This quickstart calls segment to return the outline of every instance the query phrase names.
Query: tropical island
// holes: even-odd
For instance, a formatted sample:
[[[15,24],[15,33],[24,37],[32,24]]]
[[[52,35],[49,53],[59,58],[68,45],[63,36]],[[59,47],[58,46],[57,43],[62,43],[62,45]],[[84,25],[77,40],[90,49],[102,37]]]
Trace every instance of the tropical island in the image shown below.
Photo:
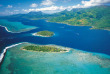
[[[106,30],[110,30],[110,19],[109,21],[110,15],[110,6],[93,6],[95,7],[85,8],[87,9],[83,8],[77,8],[73,9],[70,11],[66,10],[56,13],[52,14],[48,14],[41,12],[30,12],[27,14],[19,14],[3,17],[1,18],[9,18],[13,19],[16,18],[20,18],[18,17],[32,20],[47,19],[48,23],[49,22],[61,23],[70,25],[75,26],[89,26],[93,27],[90,29],[99,29]]]
[[[109,21],[110,15],[110,6],[97,6],[89,8],[83,9],[85,8],[74,9],[70,11],[65,10],[65,11],[60,12],[59,14],[62,14],[60,16],[54,17],[53,18],[48,20],[50,22],[54,22],[66,24],[74,26],[91,26],[92,28],[90,29],[97,29],[110,30],[110,19]]]
[[[39,31],[39,32],[32,34],[35,36],[48,37],[50,37],[54,35],[54,32],[48,31]]]
[[[108,55],[103,54],[99,53],[87,52],[80,50],[59,46],[61,47],[59,48],[66,49],[70,49],[72,50],[68,53],[62,52],[38,52],[34,51],[22,50],[20,48],[32,45],[36,45],[37,44],[23,43],[14,47],[8,48],[7,47],[7,51],[5,55],[5,59],[4,59],[0,69],[0,73],[3,74],[10,74],[15,72],[19,74],[21,72],[23,74],[25,74],[27,71],[29,74],[33,73],[38,74],[52,74],[56,71],[59,70],[57,71],[61,74],[67,73],[67,74],[71,73],[80,74],[84,73],[85,74],[98,74],[96,73],[105,74],[110,74],[110,56]],[[95,70],[98,68],[98,69],[96,72]],[[55,45],[55,46],[60,47],[56,45]],[[89,71],[89,72],[87,71],[88,69]],[[55,70],[56,68],[57,70]]]
[[[59,46],[51,45],[27,45],[29,46],[25,46],[20,49],[23,50],[27,50],[32,51],[45,52],[68,52],[70,50],[66,48],[65,49],[63,48],[57,47]]]

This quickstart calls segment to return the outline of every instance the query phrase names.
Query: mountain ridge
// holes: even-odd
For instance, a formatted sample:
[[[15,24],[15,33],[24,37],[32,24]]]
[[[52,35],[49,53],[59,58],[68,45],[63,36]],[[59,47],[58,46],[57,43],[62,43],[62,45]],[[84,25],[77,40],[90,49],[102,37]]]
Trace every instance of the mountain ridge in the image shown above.
[[[95,7],[85,8],[79,8],[73,9],[70,11],[65,10],[57,13],[51,14],[46,14],[40,11],[41,12],[30,12],[27,14],[20,14],[3,17],[6,18],[23,18],[33,20],[46,19],[50,22],[62,23],[71,25],[76,26],[92,26],[91,30],[92,29],[101,29],[110,30],[110,19],[109,21],[110,17],[110,6],[93,6]]]

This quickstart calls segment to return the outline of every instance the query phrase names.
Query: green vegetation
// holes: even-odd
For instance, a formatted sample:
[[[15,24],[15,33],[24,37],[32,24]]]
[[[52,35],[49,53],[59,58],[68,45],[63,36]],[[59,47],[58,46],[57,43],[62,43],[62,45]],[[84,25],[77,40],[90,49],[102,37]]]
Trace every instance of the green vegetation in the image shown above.
[[[66,51],[68,50],[65,50],[58,48],[54,46],[50,46],[42,45],[28,45],[30,46],[26,46],[21,49],[28,50],[37,51],[42,52],[40,51],[45,52],[55,52]]]
[[[63,14],[59,13],[60,14],[62,15],[49,19],[49,22],[55,22],[67,24],[77,26],[92,26],[93,28],[91,29],[103,29],[110,30],[110,6],[97,6],[95,7],[87,8],[83,9],[85,8],[81,9],[74,9],[70,11],[63,11],[64,13]]]
[[[41,31],[34,34],[37,35],[41,36],[50,37],[54,35],[54,33],[50,31]]]
[[[52,14],[47,14],[40,12],[31,12],[27,14],[19,14],[10,16],[2,17],[3,18],[8,18],[6,19],[11,18],[11,19],[18,18],[24,18],[34,20],[44,19],[48,19],[49,22],[54,22],[67,24],[75,26],[92,26],[92,29],[103,29],[110,30],[110,6],[94,6],[96,7],[86,8],[79,8],[73,9],[70,11],[65,10],[61,12]]]

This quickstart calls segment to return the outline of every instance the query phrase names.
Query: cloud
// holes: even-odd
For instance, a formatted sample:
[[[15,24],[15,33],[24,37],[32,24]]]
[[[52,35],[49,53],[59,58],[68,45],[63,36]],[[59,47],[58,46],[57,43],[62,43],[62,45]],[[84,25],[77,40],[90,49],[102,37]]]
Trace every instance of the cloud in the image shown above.
[[[53,5],[55,3],[51,0],[44,0],[43,2],[42,0],[41,6],[43,5],[50,6],[48,5]]]
[[[35,3],[34,3],[29,6],[31,7],[35,7],[39,6]]]
[[[7,9],[3,12],[0,12],[0,16],[4,16],[9,15],[17,14],[17,12],[12,12],[14,11],[8,10]]]
[[[7,8],[12,8],[13,6],[12,5],[8,5]]]
[[[89,1],[81,1],[82,4],[78,4],[73,6],[68,6],[67,9],[70,10],[74,8],[85,8],[93,6],[104,5],[102,4],[110,3],[110,0],[91,0]]]
[[[78,4],[73,6],[68,6],[66,9],[70,10],[74,8],[84,8],[84,6],[82,5]]]
[[[51,13],[52,11],[52,13],[59,12],[65,10],[65,9],[70,10],[74,8],[87,8],[88,7],[95,6],[103,4],[108,3],[110,2],[110,0],[91,0],[89,1],[81,1],[81,4],[79,4],[71,6],[63,7],[65,6],[57,6],[53,5],[46,7],[33,9],[23,9],[24,12],[39,11],[42,11],[47,13]],[[42,4],[45,5],[50,5],[48,4]],[[44,0],[47,1],[51,1],[49,0]]]
[[[83,1],[81,2],[84,6],[85,7],[95,6],[100,5],[107,3],[110,3],[110,0],[92,0],[88,1]]]
[[[42,8],[31,9],[27,9],[29,10],[23,9],[24,13],[25,12],[38,11],[55,11],[59,10],[60,11],[66,9],[62,6],[58,7],[59,6],[52,6],[48,7]]]

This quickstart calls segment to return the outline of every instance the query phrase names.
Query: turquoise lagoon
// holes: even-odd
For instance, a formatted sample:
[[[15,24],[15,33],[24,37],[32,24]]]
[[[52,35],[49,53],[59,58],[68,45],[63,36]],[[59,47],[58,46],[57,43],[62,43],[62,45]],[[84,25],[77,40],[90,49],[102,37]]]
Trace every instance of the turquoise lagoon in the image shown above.
[[[0,26],[6,27],[5,28],[8,32],[17,33],[22,32],[29,31],[36,28],[35,26],[31,26],[25,25],[20,22],[11,22],[5,19],[0,19]]]
[[[5,56],[4,60],[1,66],[0,73],[3,74],[34,74],[110,74],[110,56],[103,54],[95,53],[91,53],[75,49],[72,49],[68,52],[58,53],[42,52],[35,52],[23,50],[20,50],[20,48],[27,45],[32,45],[29,43],[23,43],[21,44],[16,46],[8,49]]]

